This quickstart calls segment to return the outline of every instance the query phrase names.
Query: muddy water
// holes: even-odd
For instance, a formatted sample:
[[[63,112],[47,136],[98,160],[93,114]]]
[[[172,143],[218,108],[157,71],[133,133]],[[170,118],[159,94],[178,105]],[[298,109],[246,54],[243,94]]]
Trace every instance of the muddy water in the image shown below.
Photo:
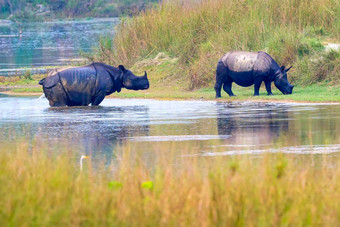
[[[46,99],[9,97],[0,97],[0,145],[6,143],[20,140],[29,144],[38,144],[48,149],[67,148],[71,152],[82,154],[89,154],[99,159],[113,157],[116,149],[124,147],[132,147],[136,150],[145,151],[152,153],[162,151],[183,150],[190,149],[194,151],[194,155],[207,156],[234,155],[257,155],[267,153],[285,153],[301,155],[307,154],[336,156],[340,155],[340,105],[302,104],[249,103],[245,102],[232,103],[209,101],[163,101],[140,99],[105,99],[100,107],[50,108]]]

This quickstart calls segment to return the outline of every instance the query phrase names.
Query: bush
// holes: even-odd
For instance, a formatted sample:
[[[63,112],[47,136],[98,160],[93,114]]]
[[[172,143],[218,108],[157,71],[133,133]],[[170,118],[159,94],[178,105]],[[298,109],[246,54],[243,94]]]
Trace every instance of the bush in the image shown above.
[[[23,76],[24,78],[29,80],[33,80],[32,76],[31,71],[28,70],[24,72]]]

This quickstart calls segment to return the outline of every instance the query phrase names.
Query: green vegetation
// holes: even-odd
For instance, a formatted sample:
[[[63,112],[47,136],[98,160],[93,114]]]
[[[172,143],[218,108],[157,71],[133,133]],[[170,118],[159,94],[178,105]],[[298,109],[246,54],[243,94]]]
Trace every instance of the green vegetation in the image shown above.
[[[338,84],[339,78],[339,52],[325,53],[323,44],[329,42],[339,43],[340,31],[340,2],[336,0],[288,0],[282,1],[276,0],[262,1],[258,0],[240,1],[208,0],[204,1],[186,0],[170,0],[149,9],[135,17],[122,20],[113,40],[107,39],[101,40],[101,46],[92,57],[93,60],[106,62],[115,65],[123,63],[130,67],[145,59],[154,57],[161,52],[167,53],[170,57],[179,59],[174,67],[166,70],[166,74],[170,77],[180,75],[187,88],[194,89],[211,86],[214,82],[214,75],[217,62],[227,51],[234,50],[257,51],[262,50],[267,52],[281,64],[294,66],[288,75],[295,85],[307,85],[322,81]]]
[[[273,101],[282,101],[313,102],[340,102],[340,86],[330,86],[323,84],[319,84],[317,85],[313,85],[305,87],[298,86],[294,87],[293,94],[291,95],[283,95],[279,90],[275,89],[274,91],[274,96],[268,96],[266,91],[264,87],[261,89],[259,97],[253,97],[253,89],[246,88],[240,87],[235,87],[235,93],[238,97],[230,97],[225,93],[222,94],[223,100],[249,100],[256,101],[260,100]],[[209,89],[210,93],[214,93],[214,89]]]
[[[29,87],[15,88],[11,90],[11,92],[16,93],[21,93],[19,94],[26,93],[43,93],[43,91],[42,86],[38,86],[40,87]]]
[[[29,95],[33,94],[36,95],[36,93],[41,93],[43,92],[42,87],[38,84],[39,80],[46,76],[47,75],[41,74],[32,75],[30,72],[31,71],[27,71],[21,76],[14,76],[8,77],[0,76],[0,92],[5,92],[14,95]]]
[[[238,96],[230,97],[222,90],[222,98],[217,99],[221,101],[243,101],[266,102],[276,102],[274,101],[283,102],[340,102],[340,86],[330,86],[323,84],[313,85],[304,87],[298,86],[294,88],[292,95],[284,95],[277,89],[273,90],[274,96],[267,96],[264,86],[260,91],[260,96],[254,97],[253,94],[253,89],[237,86],[233,86],[233,91]],[[115,93],[108,97],[133,98],[146,98],[169,99],[194,99],[211,100],[215,99],[215,92],[213,88],[204,88],[193,91],[184,91],[182,90],[172,91],[168,89],[156,89],[150,88],[150,91],[132,91],[124,90],[120,93]]]
[[[0,19],[8,18],[12,20],[27,21],[61,18],[88,17],[115,17],[123,15],[134,15],[145,8],[149,4],[157,2],[157,0],[100,0],[96,1],[76,0],[34,0],[27,1],[23,0],[0,0]]]
[[[33,80],[31,72],[28,70],[26,71],[25,72],[23,75],[24,78],[28,80]]]
[[[114,161],[109,169],[103,165],[93,168],[89,159],[83,162],[83,171],[80,171],[78,161],[80,156],[70,155],[70,148],[59,148],[52,154],[47,152],[47,147],[36,141],[33,146],[23,143],[2,144],[0,152],[0,223],[5,226],[49,226],[53,225],[74,226],[140,226],[142,222],[144,226],[271,226],[324,226],[340,226],[338,198],[340,187],[340,176],[339,159],[334,156],[330,157],[301,156],[293,159],[288,155],[266,155],[260,158],[251,158],[247,156],[221,157],[213,157],[185,156],[159,147],[151,160],[139,152],[135,152],[133,148],[116,149],[115,154],[120,158]],[[190,153],[190,149],[182,149],[186,154]]]
[[[26,86],[34,85],[38,85],[38,81],[43,78],[47,76],[43,74],[30,75],[32,74],[28,71],[27,71],[21,76],[9,76],[11,77],[0,76],[0,87],[13,86],[28,85]]]
[[[308,56],[308,57],[305,56],[297,60],[297,68],[296,73],[293,74],[291,78],[297,83],[305,85],[315,84],[316,83],[322,81],[329,83],[331,85],[340,85],[340,52],[332,51],[319,55],[313,55],[312,57]]]
[[[174,79],[174,76],[170,77],[164,76],[164,68],[170,68],[176,63],[172,63],[166,58],[165,63],[158,65],[157,69],[153,68],[155,66],[144,66],[143,68],[149,69],[152,76],[149,78],[151,86],[148,90],[134,91],[124,89],[119,93],[114,93],[106,98],[145,98],[168,99],[194,99],[211,100],[215,99],[215,91],[212,87],[197,89],[192,91],[185,89],[185,83],[178,79]],[[260,96],[256,97],[253,96],[253,87],[241,87],[233,84],[233,91],[238,96],[230,97],[222,90],[222,98],[218,99],[221,101],[249,101],[260,102],[264,101],[297,102],[340,102],[340,89],[339,85],[328,86],[330,85],[325,82],[323,83],[317,83],[306,86],[295,86],[292,95],[283,95],[278,89],[274,88],[273,89],[274,96],[267,96],[264,86],[260,89]],[[33,75],[32,80],[17,76],[18,77],[0,77],[0,90],[5,89],[7,94],[14,95],[37,95],[37,93],[42,93],[42,87],[38,84],[39,80],[46,76],[42,74],[40,75]],[[142,72],[137,71],[138,75],[142,75]]]

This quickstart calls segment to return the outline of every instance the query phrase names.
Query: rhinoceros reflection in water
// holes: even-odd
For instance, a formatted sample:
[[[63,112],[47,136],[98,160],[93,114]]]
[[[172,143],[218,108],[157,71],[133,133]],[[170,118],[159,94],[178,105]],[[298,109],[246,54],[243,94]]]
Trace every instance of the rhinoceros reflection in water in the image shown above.
[[[254,146],[258,147],[267,144],[275,144],[278,138],[281,136],[283,140],[289,138],[290,141],[282,141],[289,146],[296,136],[297,135],[289,131],[289,125],[293,123],[292,119],[294,118],[290,111],[290,107],[286,106],[278,106],[268,103],[248,104],[242,107],[231,103],[217,102],[216,106],[217,108],[217,130],[219,135],[232,135],[228,140],[228,144],[241,146],[244,145],[249,147]]]
[[[255,96],[259,95],[259,90],[262,82],[264,81],[268,95],[272,95],[271,84],[274,81],[275,86],[284,94],[291,94],[294,86],[289,83],[287,77],[287,73],[291,67],[287,69],[283,66],[280,67],[276,61],[268,54],[262,51],[258,52],[231,51],[227,53],[219,60],[216,71],[216,85],[215,83],[216,98],[221,97],[221,91],[222,85],[225,92],[230,96],[234,96],[232,89],[232,83],[234,82],[240,86],[247,87],[254,84],[254,94]]]
[[[49,101],[50,106],[54,107],[57,106],[77,106],[98,105],[102,102],[106,95],[110,95],[114,92],[120,92],[122,88],[133,90],[143,90],[149,88],[149,83],[146,72],[144,76],[139,77],[134,75],[131,71],[126,69],[121,64],[118,68],[101,63],[93,63],[89,65],[78,67],[67,68],[53,71],[45,78],[38,83],[43,86],[43,90],[46,97]]]

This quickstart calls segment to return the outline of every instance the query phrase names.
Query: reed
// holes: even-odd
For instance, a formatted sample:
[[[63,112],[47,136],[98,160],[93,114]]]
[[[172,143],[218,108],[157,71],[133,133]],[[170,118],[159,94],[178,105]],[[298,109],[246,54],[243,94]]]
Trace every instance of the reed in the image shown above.
[[[308,45],[311,41],[321,42],[328,39],[338,40],[340,36],[340,23],[338,15],[340,14],[340,2],[335,0],[270,0],[266,1],[256,0],[244,1],[226,0],[191,0],[187,1],[177,0],[167,0],[135,17],[128,19],[123,19],[117,30],[113,40],[102,40],[101,46],[94,55],[93,59],[107,62],[115,65],[123,63],[131,66],[139,60],[154,56],[160,52],[165,52],[174,57],[179,58],[176,74],[180,73],[190,84],[192,89],[210,85],[214,79],[214,73],[217,61],[227,51],[234,50],[257,51],[261,50],[266,51],[270,54],[281,64],[294,64],[301,55],[310,55],[321,50]]]
[[[189,147],[181,152],[169,151],[161,146],[151,148],[158,151],[152,156],[136,151],[134,147],[118,148],[111,166],[96,163],[86,162],[81,172],[78,163],[79,157],[73,153],[70,147],[55,149],[51,152],[37,141],[30,145],[24,141],[17,141],[10,144],[3,143],[0,150],[0,225],[5,226],[49,226],[53,225],[74,226],[161,226],[299,226],[338,226],[340,209],[339,205],[340,177],[339,159],[333,157],[309,155],[303,156],[265,155],[255,159],[250,156],[216,157],[202,157],[193,154]]]

